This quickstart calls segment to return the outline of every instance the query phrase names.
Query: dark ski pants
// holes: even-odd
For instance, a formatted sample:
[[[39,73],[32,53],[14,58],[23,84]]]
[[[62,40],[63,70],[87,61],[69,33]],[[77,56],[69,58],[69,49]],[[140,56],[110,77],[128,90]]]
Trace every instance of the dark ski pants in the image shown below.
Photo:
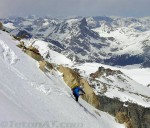
[[[78,100],[79,96],[77,94],[73,93],[73,95],[74,95],[77,102],[78,102]]]

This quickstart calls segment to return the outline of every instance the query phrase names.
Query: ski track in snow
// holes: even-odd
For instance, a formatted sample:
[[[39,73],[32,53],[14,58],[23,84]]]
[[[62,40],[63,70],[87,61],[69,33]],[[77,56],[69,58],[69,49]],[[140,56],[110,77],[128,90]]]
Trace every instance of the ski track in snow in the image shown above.
[[[3,56],[4,60],[11,64],[13,64],[17,63],[18,59],[18,58],[15,53],[15,52],[10,49],[6,44],[4,41],[0,40],[0,52],[4,53],[3,54]]]
[[[70,96],[65,89],[58,88],[54,87],[50,87],[49,85],[49,87],[43,83],[42,84],[40,83],[34,82],[30,80],[15,68],[12,65],[16,64],[19,59],[17,57],[14,51],[9,48],[4,41],[0,40],[0,52],[1,52],[3,56],[0,56],[0,58],[4,64],[6,64],[9,69],[19,77],[23,80],[27,81],[30,85],[43,92],[44,93],[46,93],[46,95],[51,95],[49,94],[53,93],[57,95],[67,95],[69,98]],[[60,82],[59,81],[55,82],[57,81],[53,78],[53,80],[50,74],[51,73],[45,73],[47,77],[53,81],[54,82],[54,86],[58,84],[60,84]],[[57,77],[59,77],[58,75]]]
[[[11,62],[13,61],[10,61],[10,63],[7,61],[8,60],[0,56],[1,61],[6,65],[7,65],[7,69],[8,68],[19,77],[24,80],[27,80],[27,78],[15,68],[13,67]],[[16,60],[16,62],[17,62],[17,61]]]

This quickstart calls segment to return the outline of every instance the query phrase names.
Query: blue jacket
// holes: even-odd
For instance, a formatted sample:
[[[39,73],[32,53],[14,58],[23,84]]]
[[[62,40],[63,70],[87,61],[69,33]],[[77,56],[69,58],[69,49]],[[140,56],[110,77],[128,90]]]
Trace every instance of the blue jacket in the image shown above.
[[[75,87],[73,90],[73,92],[76,96],[80,96],[79,92],[81,91],[81,92],[85,94],[85,93],[82,88],[78,86],[79,87]]]

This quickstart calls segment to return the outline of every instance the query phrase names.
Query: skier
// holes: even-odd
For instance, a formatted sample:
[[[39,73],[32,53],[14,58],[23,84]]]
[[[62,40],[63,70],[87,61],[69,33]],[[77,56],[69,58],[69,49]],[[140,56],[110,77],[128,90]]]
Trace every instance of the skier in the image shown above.
[[[75,96],[77,103],[78,101],[79,96],[85,94],[85,92],[83,90],[83,86],[78,86],[80,85],[77,86],[73,88],[72,87],[73,95]],[[80,93],[81,92],[83,93]]]

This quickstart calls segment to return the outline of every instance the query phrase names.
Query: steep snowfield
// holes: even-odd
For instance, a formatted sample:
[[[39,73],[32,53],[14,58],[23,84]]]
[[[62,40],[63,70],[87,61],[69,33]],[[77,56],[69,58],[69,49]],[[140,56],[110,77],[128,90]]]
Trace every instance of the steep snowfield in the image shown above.
[[[90,83],[94,85],[95,91],[95,92],[97,95],[102,93],[104,89],[105,88],[107,88],[103,94],[111,98],[118,98],[122,101],[124,102],[127,101],[135,103],[141,105],[141,106],[150,107],[150,88],[138,83],[137,82],[133,80],[134,78],[137,79],[140,77],[142,79],[136,80],[141,82],[145,79],[149,79],[148,78],[149,69],[144,69],[142,73],[139,71],[143,69],[137,69],[136,71],[133,69],[123,69],[115,67],[113,67],[96,63],[84,63],[86,64],[81,64],[74,67],[81,70],[79,71],[84,77],[89,78],[89,76],[91,73],[95,73],[97,71],[99,67],[103,66],[105,68],[109,68],[113,70],[121,70],[122,72],[131,76],[131,78],[123,74],[105,75],[105,74],[98,78],[97,77],[95,82],[89,80]],[[146,76],[145,78],[143,77]],[[131,79],[132,77],[133,79]],[[141,76],[142,75],[144,76]],[[105,84],[105,87],[104,86]]]
[[[37,125],[41,125],[46,128],[51,127],[55,128],[55,127],[59,128],[63,127],[88,128],[124,128],[124,125],[119,124],[115,122],[114,118],[106,113],[97,110],[91,106],[81,99],[78,100],[82,105],[81,107],[72,97],[71,91],[68,87],[64,82],[62,78],[62,74],[58,72],[53,70],[49,73],[44,74],[41,70],[39,70],[37,62],[25,54],[18,48],[16,47],[17,41],[16,41],[6,33],[0,31],[0,102],[0,127],[6,126],[9,127],[16,127],[20,126],[20,128],[26,125],[30,127]],[[98,115],[94,112],[97,111]]]

